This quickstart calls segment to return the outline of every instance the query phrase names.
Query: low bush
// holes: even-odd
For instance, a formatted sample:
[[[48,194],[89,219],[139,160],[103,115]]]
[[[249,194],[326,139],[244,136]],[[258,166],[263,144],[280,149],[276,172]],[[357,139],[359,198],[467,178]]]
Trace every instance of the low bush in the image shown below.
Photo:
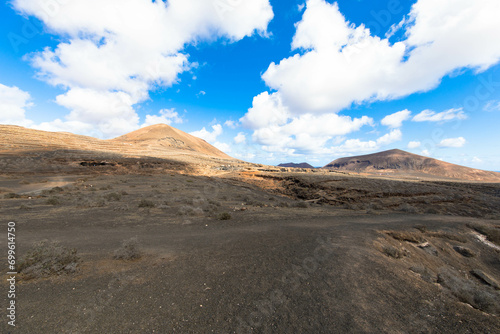
[[[120,201],[121,199],[121,194],[119,194],[115,192],[104,195],[104,198],[109,201]]]
[[[388,245],[384,246],[383,245],[382,252],[386,255],[393,258],[398,259],[405,257],[407,255],[405,251],[400,250],[392,246]]]
[[[60,200],[58,200],[60,199],[56,197],[52,197],[48,199],[47,199],[46,203],[47,205],[51,205],[55,206],[61,204]]]
[[[126,240],[123,241],[121,247],[114,252],[114,259],[121,260],[132,260],[140,258],[142,256],[142,252],[139,248],[139,244],[138,239],[136,237]]]
[[[291,205],[295,208],[308,208],[309,206],[307,202],[299,201],[300,202],[295,202]]]
[[[415,233],[410,232],[406,232],[390,231],[392,232],[387,232],[387,234],[397,240],[402,241],[407,241],[413,243],[421,243],[425,242],[425,239],[421,236]]]
[[[141,208],[153,208],[157,205],[155,203],[149,200],[143,199],[139,202],[138,207]]]
[[[50,242],[45,240],[34,244],[30,251],[19,262],[17,270],[27,279],[45,277],[49,276],[75,272],[80,261],[76,249],[69,249],[56,242]]]
[[[217,218],[220,220],[230,220],[232,218],[231,214],[230,214],[226,212],[222,212],[224,213],[220,213]]]

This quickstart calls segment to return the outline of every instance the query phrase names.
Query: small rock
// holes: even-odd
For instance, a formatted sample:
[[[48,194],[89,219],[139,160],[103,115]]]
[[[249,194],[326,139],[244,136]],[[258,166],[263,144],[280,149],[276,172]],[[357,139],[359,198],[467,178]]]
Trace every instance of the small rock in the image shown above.
[[[429,254],[436,256],[438,256],[438,252],[429,242],[425,242],[418,245],[418,247],[422,249]]]
[[[465,257],[474,257],[476,254],[472,251],[469,249],[465,247],[459,246],[454,246],[453,249],[460,254]]]
[[[483,272],[484,271],[477,269],[475,269],[471,271],[472,276],[473,275],[482,281],[486,284],[491,286],[497,290],[500,290],[500,284],[493,278],[487,274]]]

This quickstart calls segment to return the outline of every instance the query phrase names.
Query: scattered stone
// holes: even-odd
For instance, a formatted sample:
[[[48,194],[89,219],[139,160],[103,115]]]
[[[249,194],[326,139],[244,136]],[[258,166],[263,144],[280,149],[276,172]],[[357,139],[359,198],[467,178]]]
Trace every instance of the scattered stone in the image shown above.
[[[460,254],[465,257],[475,257],[476,255],[473,251],[465,247],[459,246],[454,246],[453,249]]]
[[[418,245],[417,246],[418,248],[422,249],[427,253],[436,256],[438,256],[438,252],[429,242],[425,242]]]
[[[481,270],[477,269],[475,269],[471,271],[471,274],[482,281],[484,283],[490,286],[491,286],[497,290],[500,290],[500,284],[493,278]]]

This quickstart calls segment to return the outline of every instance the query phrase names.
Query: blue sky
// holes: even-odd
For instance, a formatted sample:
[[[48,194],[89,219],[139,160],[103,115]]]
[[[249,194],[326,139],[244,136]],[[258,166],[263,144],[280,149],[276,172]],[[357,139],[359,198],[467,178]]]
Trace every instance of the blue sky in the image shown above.
[[[461,1],[455,0],[376,1],[372,0],[309,1],[227,0],[172,0],[164,2],[141,0],[120,1],[74,0],[14,0],[0,5],[0,122],[53,131],[66,131],[103,138],[111,138],[148,125],[163,122],[203,138],[232,156],[249,161],[269,164],[306,161],[316,166],[322,166],[339,157],[397,148],[472,167],[500,171],[500,134],[496,129],[500,123],[500,3],[496,0]]]

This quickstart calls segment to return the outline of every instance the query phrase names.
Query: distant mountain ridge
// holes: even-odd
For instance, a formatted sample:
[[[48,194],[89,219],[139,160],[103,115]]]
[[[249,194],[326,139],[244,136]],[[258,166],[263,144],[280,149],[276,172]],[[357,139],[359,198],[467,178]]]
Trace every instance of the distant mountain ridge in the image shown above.
[[[474,181],[493,182],[500,182],[500,173],[481,170],[462,166],[449,163],[439,160],[406,152],[398,149],[394,149],[377,153],[351,157],[340,158],[335,160],[323,167],[323,168],[342,171],[360,172],[367,173],[381,173],[385,172],[403,174],[418,174],[429,175],[437,177]]]
[[[316,167],[314,167],[308,163],[305,162],[301,163],[295,163],[291,162],[289,163],[283,163],[278,165],[278,167],[298,168],[313,169]]]

